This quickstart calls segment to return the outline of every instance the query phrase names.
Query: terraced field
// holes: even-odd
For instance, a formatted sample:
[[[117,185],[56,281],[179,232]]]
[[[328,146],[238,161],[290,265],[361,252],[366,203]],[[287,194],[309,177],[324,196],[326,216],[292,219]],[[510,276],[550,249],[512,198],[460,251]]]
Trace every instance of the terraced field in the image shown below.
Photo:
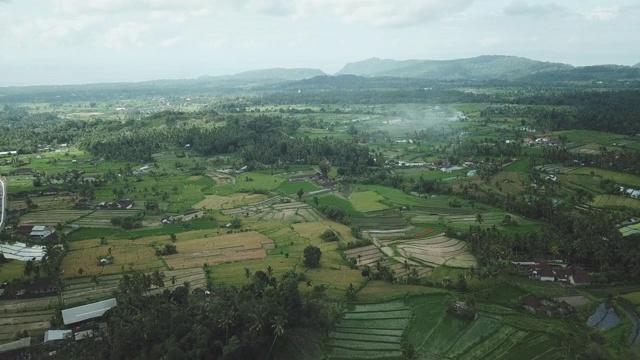
[[[20,219],[20,223],[23,225],[55,225],[60,222],[71,222],[75,223],[78,219],[91,213],[91,210],[68,210],[60,209],[56,210],[52,209],[53,210],[37,211],[25,214]]]
[[[634,209],[640,208],[640,200],[618,195],[608,195],[596,195],[593,202],[591,204],[592,206],[601,207],[628,207]]]
[[[223,214],[229,216],[246,217],[263,220],[281,220],[304,221],[317,221],[322,219],[322,216],[308,204],[296,201],[292,201],[291,199],[279,196],[277,196],[249,205],[228,209],[222,210]]]
[[[401,345],[403,331],[407,326],[411,317],[411,309],[400,301],[377,304],[356,305],[354,309],[347,312],[338,326],[329,335],[327,342],[328,352],[330,359],[403,359]]]
[[[564,359],[564,352],[560,344],[547,333],[536,331],[532,331],[516,326],[508,325],[500,320],[501,316],[496,316],[481,311],[477,319],[471,321],[463,320],[448,314],[446,310],[449,300],[447,295],[433,295],[419,297],[412,299],[412,318],[410,327],[406,330],[405,337],[418,351],[418,359],[454,359],[458,360],[493,359],[509,360],[532,359]],[[507,316],[513,311],[502,315]]]
[[[466,242],[440,235],[435,237],[397,242],[397,251],[406,258],[410,259],[414,259],[432,266],[436,266],[445,265],[451,267],[469,268],[476,265],[475,258],[469,253]]]
[[[179,269],[199,267],[206,263],[213,265],[221,263],[266,258],[266,250],[274,247],[273,241],[264,235],[254,231],[239,233],[203,238],[180,241],[176,243],[178,254],[165,256],[162,258],[171,269]]]
[[[123,217],[134,216],[139,212],[136,210],[96,210],[72,222],[82,227],[95,228],[112,228],[113,226],[110,220],[114,217]]]

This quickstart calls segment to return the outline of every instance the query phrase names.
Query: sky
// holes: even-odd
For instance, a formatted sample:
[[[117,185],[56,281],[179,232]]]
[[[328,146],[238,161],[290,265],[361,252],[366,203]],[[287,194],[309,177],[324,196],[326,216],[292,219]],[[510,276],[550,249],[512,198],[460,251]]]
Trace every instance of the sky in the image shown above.
[[[486,55],[510,55],[545,61],[566,63],[578,66],[601,64],[631,65],[640,62],[640,2],[636,0],[552,0],[548,1],[526,0],[0,0],[0,86],[50,85],[196,78],[203,75],[220,75],[265,68],[316,68],[332,75],[346,64],[374,57],[399,60],[412,59],[446,60]]]

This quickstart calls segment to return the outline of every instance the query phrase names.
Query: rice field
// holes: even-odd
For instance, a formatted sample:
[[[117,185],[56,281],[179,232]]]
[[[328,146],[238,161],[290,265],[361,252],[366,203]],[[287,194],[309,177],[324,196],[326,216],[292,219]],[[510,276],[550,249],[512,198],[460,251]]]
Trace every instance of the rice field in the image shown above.
[[[107,245],[100,245],[100,240],[96,239],[72,242],[69,251],[65,256],[62,263],[62,275],[64,279],[83,276],[101,275],[122,273],[129,270],[152,271],[156,269],[164,269],[165,267],[162,261],[156,257],[154,248],[150,244],[159,241],[155,238],[146,238],[133,241],[112,241]],[[104,266],[98,265],[98,257],[107,255],[110,250],[114,260],[112,264]]]
[[[136,210],[95,210],[82,217],[72,223],[81,226],[79,227],[94,228],[110,228],[114,227],[111,222],[112,217],[123,217],[134,216],[139,212]]]
[[[466,242],[440,235],[440,236],[408,241],[397,242],[397,248],[401,255],[409,259],[413,259],[431,266],[438,266],[445,265],[450,267],[469,268],[476,265],[475,258],[469,253]]]
[[[619,172],[596,168],[586,167],[580,167],[571,171],[572,174],[593,175],[603,179],[611,179],[620,184],[626,185],[637,188],[640,188],[640,176]]]
[[[246,217],[261,220],[290,220],[295,222],[304,221],[317,221],[322,219],[322,216],[308,204],[302,202],[294,201],[285,197],[277,196],[249,205],[222,210],[223,215],[235,217]]]
[[[261,194],[253,194],[237,193],[228,196],[212,195],[205,195],[205,198],[192,206],[193,209],[208,210],[229,209],[246,205],[254,204],[254,203],[266,200],[269,196]]]
[[[60,222],[73,223],[79,219],[90,214],[93,210],[77,210],[55,209],[45,209],[47,210],[30,212],[20,217],[20,223],[23,225],[55,225]]]
[[[640,199],[635,199],[628,197],[617,195],[608,195],[596,195],[593,202],[591,204],[592,206],[601,207],[628,207],[634,209],[640,208]]]
[[[333,331],[329,333],[326,345],[331,359],[403,359],[401,345],[403,332],[409,323],[411,316],[411,309],[400,301],[388,303],[355,305],[353,309],[345,313],[343,319]]]
[[[211,237],[200,238],[181,241],[176,242],[178,254],[163,256],[163,259],[171,270],[200,267],[206,263],[213,264],[246,260],[263,259],[267,256],[266,250],[274,247],[273,241],[264,235],[254,231],[251,231]]]
[[[386,199],[376,192],[372,191],[362,191],[356,192],[350,194],[350,200],[355,208],[357,210],[363,212],[370,212],[374,211],[385,210],[390,208],[386,205],[380,202]]]

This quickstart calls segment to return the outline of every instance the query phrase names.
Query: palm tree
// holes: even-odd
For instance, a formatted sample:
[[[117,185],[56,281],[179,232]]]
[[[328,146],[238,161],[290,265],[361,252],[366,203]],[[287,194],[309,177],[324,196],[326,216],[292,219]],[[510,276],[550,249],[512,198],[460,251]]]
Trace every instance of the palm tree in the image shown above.
[[[274,318],[272,323],[272,327],[274,330],[274,334],[275,336],[269,351],[267,358],[267,360],[270,358],[270,355],[274,345],[278,337],[284,334],[285,330],[286,320],[281,316],[279,315]]]
[[[229,341],[228,340],[228,331],[229,327],[233,324],[234,320],[234,316],[235,314],[232,309],[228,309],[230,310],[223,311],[221,315],[220,324],[225,330],[225,342]]]

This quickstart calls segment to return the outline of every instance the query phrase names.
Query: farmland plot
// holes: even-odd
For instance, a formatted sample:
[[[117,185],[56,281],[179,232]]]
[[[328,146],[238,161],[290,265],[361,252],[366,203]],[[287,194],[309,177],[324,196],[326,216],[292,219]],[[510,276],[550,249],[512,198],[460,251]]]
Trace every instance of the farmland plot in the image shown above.
[[[113,242],[108,245],[100,245],[100,241],[96,239],[92,240],[77,241],[70,244],[70,250],[64,258],[62,264],[63,278],[120,273],[124,270],[130,270],[151,271],[164,268],[164,264],[156,257],[154,249],[149,245],[158,240],[151,238],[146,238],[133,241],[123,241]],[[113,264],[102,266],[98,264],[98,257],[107,255],[110,249],[114,260]],[[83,269],[81,275],[79,269]]]
[[[134,216],[139,212],[136,210],[96,210],[73,222],[81,227],[94,228],[108,228],[113,227],[111,219],[115,217],[127,217]]]
[[[373,191],[362,191],[360,192],[355,192],[350,195],[350,200],[356,209],[357,210],[363,212],[368,212],[388,209],[388,206],[380,202],[386,198]]]
[[[231,234],[212,237],[202,238],[183,241],[176,243],[178,254],[163,257],[164,260],[171,269],[181,269],[186,268],[199,267],[206,263],[213,264],[245,260],[260,259],[267,258],[266,249],[270,249],[274,247],[273,241],[267,237],[255,231]]]
[[[259,194],[254,194],[237,193],[228,196],[212,195],[205,195],[205,199],[193,205],[192,208],[197,209],[210,210],[225,209],[229,209],[241,206],[253,204],[268,199],[267,195]]]
[[[410,308],[400,302],[392,302],[378,304],[356,305],[354,309],[347,312],[339,325],[329,335],[327,343],[331,359],[351,359],[402,358],[401,344],[403,329],[408,325],[411,314]]]
[[[229,216],[248,217],[263,220],[282,220],[305,221],[317,221],[322,219],[321,215],[309,205],[305,203],[294,201],[288,198],[277,196],[250,205],[222,210],[223,214]]]
[[[45,211],[37,211],[28,213],[20,217],[20,223],[23,225],[55,225],[60,222],[65,222],[69,223],[74,222],[78,219],[91,213],[91,210],[49,210]]]
[[[438,236],[436,237],[416,240],[398,243],[397,248],[401,255],[410,259],[416,259],[420,261],[434,266],[445,265],[453,267],[469,268],[476,265],[475,258],[469,253],[466,242],[444,236]]]

